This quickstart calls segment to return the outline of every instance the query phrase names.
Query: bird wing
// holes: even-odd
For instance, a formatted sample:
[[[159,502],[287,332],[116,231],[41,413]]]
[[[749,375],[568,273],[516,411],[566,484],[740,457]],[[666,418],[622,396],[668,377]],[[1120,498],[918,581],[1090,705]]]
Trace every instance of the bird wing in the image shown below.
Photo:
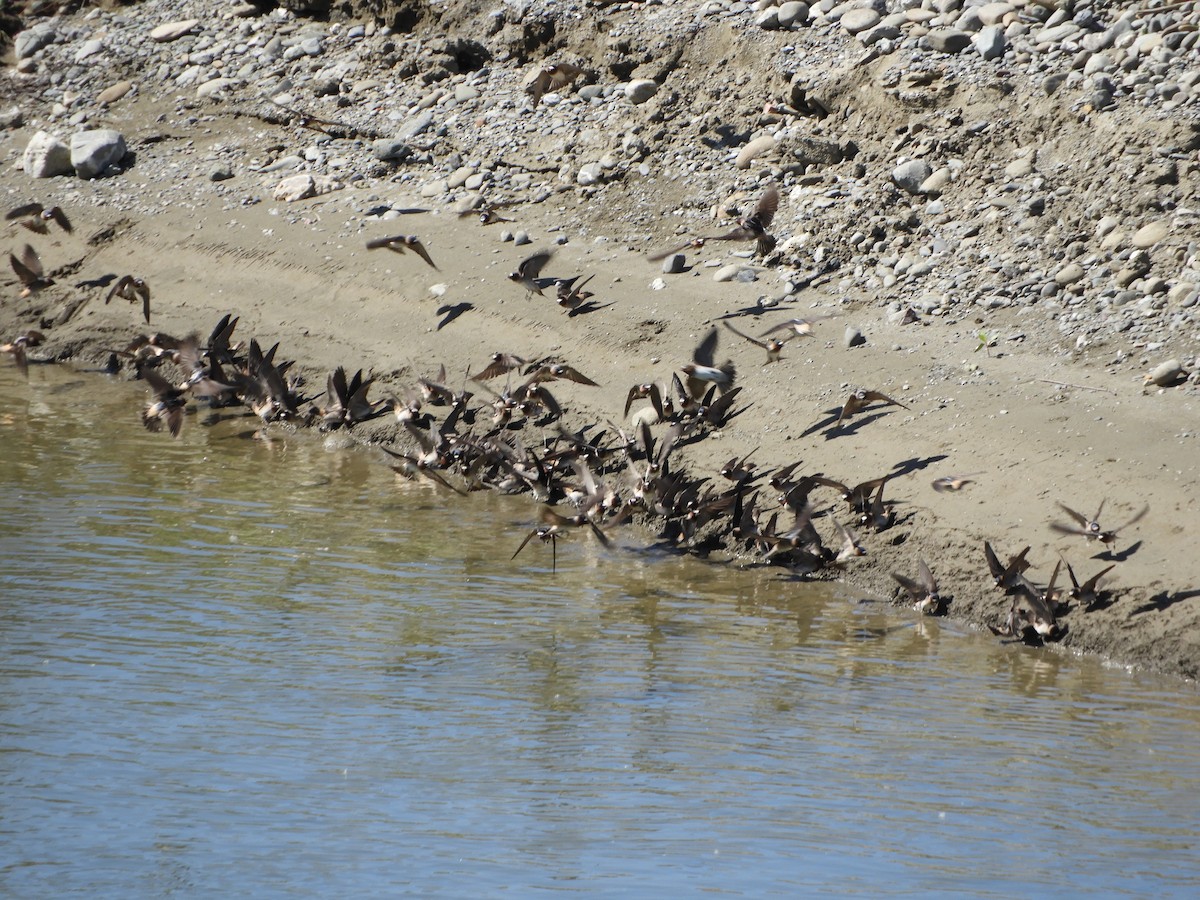
[[[709,367],[714,367],[714,357],[718,339],[718,331],[714,326],[695,349],[693,353],[693,362],[697,365]]]

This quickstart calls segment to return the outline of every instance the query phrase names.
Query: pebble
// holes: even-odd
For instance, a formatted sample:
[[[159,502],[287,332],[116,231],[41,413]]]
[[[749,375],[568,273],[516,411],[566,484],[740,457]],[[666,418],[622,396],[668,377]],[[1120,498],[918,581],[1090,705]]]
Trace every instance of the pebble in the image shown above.
[[[1072,262],[1067,264],[1058,270],[1054,277],[1055,282],[1060,285],[1067,285],[1072,284],[1082,278],[1084,274],[1083,268],[1080,264]]]
[[[625,87],[625,96],[635,105],[644,104],[658,92],[658,84],[652,79],[638,79],[629,82]]]
[[[513,243],[518,246],[527,245],[533,242],[527,231],[523,230],[517,230],[512,236]]]
[[[1153,246],[1163,240],[1170,231],[1170,223],[1164,219],[1143,226],[1134,233],[1130,241],[1133,247],[1145,249]]]
[[[307,173],[303,173],[283,179],[274,189],[273,196],[276,201],[295,202],[343,189],[345,184],[329,176],[320,175],[316,176]]]
[[[841,16],[840,24],[849,34],[855,35],[873,28],[881,22],[881,15],[872,8],[861,8],[847,11]]]
[[[603,166],[598,162],[592,162],[581,167],[577,174],[576,179],[577,183],[583,186],[589,186],[599,182],[604,178]]]
[[[748,169],[755,159],[774,150],[777,144],[776,138],[771,135],[765,135],[752,140],[741,148],[735,160],[735,166],[740,169]]]
[[[17,34],[14,39],[13,46],[16,59],[23,60],[31,57],[40,50],[54,42],[57,36],[56,30],[47,24],[38,24]]]
[[[122,80],[112,85],[104,90],[97,96],[96,101],[100,106],[106,106],[116,102],[124,97],[132,90],[133,84],[127,80]]]
[[[971,36],[965,32],[954,29],[945,28],[932,30],[923,38],[931,49],[944,54],[957,54],[964,50],[971,45]]]
[[[910,194],[920,194],[922,184],[933,174],[932,165],[923,159],[914,159],[900,164],[893,169],[891,176],[894,183]]]
[[[1162,387],[1170,386],[1186,377],[1186,372],[1178,359],[1172,358],[1160,364],[1152,370],[1147,379],[1157,386]]]
[[[199,26],[199,19],[188,19],[163,24],[155,27],[150,32],[150,39],[155,42],[162,43],[171,42],[191,33]]]
[[[981,57],[986,60],[995,60],[1003,57],[1007,48],[1007,39],[1003,27],[996,25],[988,25],[977,32],[971,40],[972,44]]]
[[[713,276],[714,282],[720,282],[743,281],[747,280],[742,273],[749,272],[753,277],[748,280],[754,281],[757,276],[753,269],[738,263],[731,263],[717,269]]]
[[[848,326],[845,330],[843,340],[844,346],[848,349],[866,344],[866,339],[861,330],[855,326]]]
[[[662,265],[662,272],[665,274],[680,274],[686,269],[686,256],[682,253],[676,253],[670,255],[663,260]]]

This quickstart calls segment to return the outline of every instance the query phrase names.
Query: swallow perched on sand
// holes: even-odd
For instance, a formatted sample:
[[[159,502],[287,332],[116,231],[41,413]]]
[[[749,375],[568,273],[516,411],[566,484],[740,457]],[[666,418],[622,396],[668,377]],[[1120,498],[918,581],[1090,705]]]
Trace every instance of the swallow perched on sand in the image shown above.
[[[705,384],[715,384],[720,392],[724,393],[732,387],[736,371],[731,361],[727,361],[720,366],[716,366],[714,360],[716,347],[718,342],[718,331],[714,326],[693,351],[693,364],[683,365],[682,370],[688,377],[688,390],[693,398],[699,398],[705,393]]]
[[[914,580],[902,575],[892,572],[892,576],[904,589],[909,595],[917,612],[928,615],[937,615],[944,611],[944,600],[939,596],[937,583],[926,562],[918,558],[918,578]]]
[[[36,291],[53,284],[53,280],[46,277],[39,257],[31,245],[25,244],[19,257],[10,252],[10,264],[14,272],[23,286],[20,296],[24,298],[29,296]]]
[[[410,251],[415,253],[434,269],[438,271],[438,266],[434,263],[420,239],[414,235],[398,235],[368,240],[365,245],[367,250],[388,249],[401,254]]]
[[[1081,535],[1090,540],[1098,540],[1104,544],[1110,544],[1115,542],[1117,534],[1125,528],[1139,521],[1149,510],[1148,503],[1130,519],[1117,528],[1104,530],[1098,520],[1106,500],[1102,500],[1095,516],[1090,519],[1059,502],[1056,504],[1074,520],[1074,524],[1066,524],[1054,522],[1049,526],[1054,530],[1064,534]]]
[[[144,319],[146,323],[150,323],[150,304],[151,294],[149,286],[143,279],[130,275],[124,275],[116,282],[107,295],[105,301],[106,306],[114,297],[119,297],[133,303],[141,301]]]
[[[851,393],[844,404],[836,424],[840,424],[871,404],[875,402],[881,402],[885,405],[896,405],[908,409],[908,406],[880,392],[872,390],[859,389]]]
[[[1101,579],[1114,568],[1116,564],[1111,564],[1103,569],[1081,584],[1078,580],[1069,562],[1064,559],[1072,586],[1070,596],[1086,608],[1092,607],[1097,601],[1099,597],[1099,584]]]
[[[753,338],[741,332],[729,323],[724,321],[725,327],[736,335],[766,351],[767,355],[766,365],[780,360],[784,344],[796,335],[786,335],[781,339],[769,338],[765,340]]]
[[[70,233],[74,230],[71,223],[59,206],[44,207],[41,203],[34,202],[17,207],[5,214],[5,219],[11,221],[37,233],[45,235],[49,233],[49,223],[54,222],[65,232]]]
[[[19,335],[11,342],[0,345],[0,352],[10,353],[13,357],[14,363],[23,376],[28,376],[28,362],[26,349],[40,345],[44,341],[44,336],[40,331],[32,330]]]
[[[676,246],[654,253],[647,258],[651,261],[658,261],[689,247],[700,248],[708,241],[735,241],[740,242],[755,241],[757,254],[764,256],[774,248],[776,242],[774,237],[767,232],[777,210],[779,201],[779,194],[775,185],[770,185],[763,192],[752,214],[740,218],[733,229],[723,234],[694,238]]]
[[[542,289],[539,279],[541,271],[551,258],[553,254],[553,250],[544,250],[533,254],[522,261],[518,266],[516,270],[508,275],[509,280],[525,287],[528,296],[534,294],[542,295]]]
[[[1016,577],[1025,571],[1030,565],[1025,558],[1031,547],[1027,546],[1011,558],[1006,565],[1001,564],[994,550],[988,541],[984,541],[983,547],[989,571],[993,579],[995,586],[1008,592],[1016,586]]]
[[[972,473],[968,474],[963,474],[943,476],[933,479],[932,486],[935,491],[940,493],[947,492],[955,492],[961,490],[966,484],[974,483],[974,476],[981,473]]]
[[[532,108],[537,108],[544,94],[561,90],[569,85],[583,73],[583,69],[569,63],[560,62],[543,65],[529,74],[526,79],[525,92],[531,96]]]

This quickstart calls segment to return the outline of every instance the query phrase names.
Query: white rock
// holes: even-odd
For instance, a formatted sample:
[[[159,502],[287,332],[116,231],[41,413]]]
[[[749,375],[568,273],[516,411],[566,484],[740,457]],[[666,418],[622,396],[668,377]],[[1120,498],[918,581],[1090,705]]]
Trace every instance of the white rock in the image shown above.
[[[637,106],[644,103],[654,96],[658,89],[657,83],[651,79],[638,79],[628,83],[625,87],[625,93],[627,98]]]
[[[44,131],[40,131],[34,135],[25,148],[23,158],[23,168],[27,175],[37,178],[45,178],[68,174],[73,171],[70,148],[56,136]]]
[[[753,160],[773,150],[777,143],[775,138],[769,134],[751,141],[742,147],[737,156],[735,162],[736,167],[742,169],[748,169]]]
[[[151,30],[150,35],[151,40],[162,43],[173,41],[194,31],[199,23],[199,19],[188,19],[160,25]]]
[[[274,199],[278,201],[291,202],[306,199],[341,189],[345,186],[332,177],[320,175],[315,176],[306,173],[285,178],[275,188],[273,194]]]
[[[126,154],[127,150],[125,139],[121,133],[111,129],[99,129],[78,132],[71,136],[70,153],[71,163],[80,178],[91,179],[101,174],[112,165],[120,162]]]

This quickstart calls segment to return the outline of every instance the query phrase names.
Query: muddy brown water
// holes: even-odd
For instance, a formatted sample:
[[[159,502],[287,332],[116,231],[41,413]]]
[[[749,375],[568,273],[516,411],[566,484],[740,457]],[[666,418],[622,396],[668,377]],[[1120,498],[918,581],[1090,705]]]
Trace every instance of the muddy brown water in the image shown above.
[[[549,547],[535,542],[508,561],[536,514],[527,498],[460,497],[398,483],[377,453],[281,432],[270,444],[251,439],[250,419],[205,426],[190,415],[180,441],[139,428],[140,385],[50,366],[32,366],[28,382],[3,360],[0,465],[0,890],[4,896],[313,895],[650,894],[664,890],[756,895],[945,893],[1002,897],[1064,894],[1190,895],[1200,879],[1200,700],[1193,684],[996,642],[967,628],[864,602],[848,588],[788,581],[776,570],[738,571],[660,552],[619,531],[610,551],[584,535],[559,544],[554,572]]]

